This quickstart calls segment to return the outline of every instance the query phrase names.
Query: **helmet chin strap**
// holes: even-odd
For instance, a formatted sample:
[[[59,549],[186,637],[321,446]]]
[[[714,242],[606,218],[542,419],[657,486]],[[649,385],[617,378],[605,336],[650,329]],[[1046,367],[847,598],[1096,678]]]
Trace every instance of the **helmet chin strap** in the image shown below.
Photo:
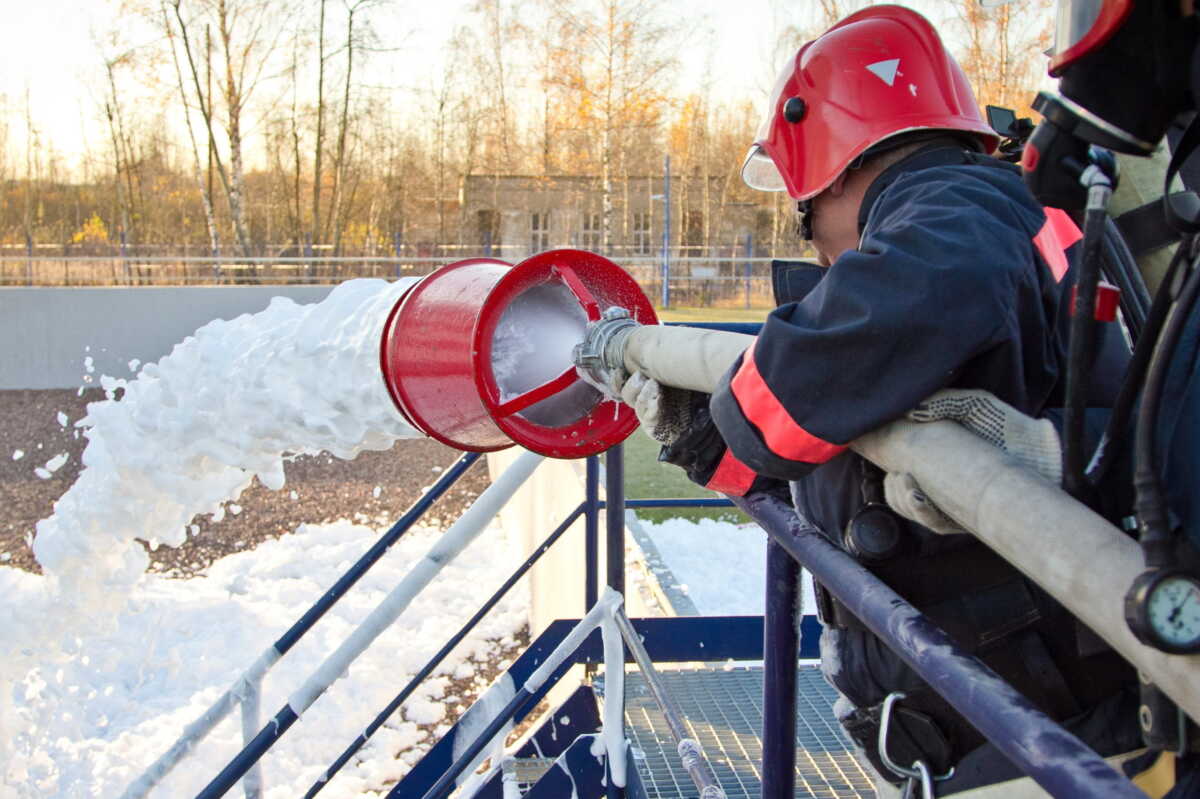
[[[799,214],[799,232],[804,241],[812,241],[813,235],[812,223],[813,215],[813,201],[811,198],[806,200],[801,200],[797,202],[797,210]]]

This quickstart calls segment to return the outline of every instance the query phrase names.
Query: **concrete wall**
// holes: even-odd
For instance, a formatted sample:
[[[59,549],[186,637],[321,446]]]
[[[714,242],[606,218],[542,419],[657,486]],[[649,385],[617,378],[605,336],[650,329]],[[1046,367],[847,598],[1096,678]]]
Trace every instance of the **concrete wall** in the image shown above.
[[[500,522],[508,532],[517,532],[524,553],[531,553],[585,498],[585,461],[547,458],[499,513]],[[529,573],[531,601],[531,635],[536,638],[554,619],[581,618],[585,613],[585,520],[581,517],[541,558]],[[641,563],[641,553],[626,528],[626,610],[631,617],[660,616],[671,608],[658,603],[647,584],[649,572]],[[486,455],[489,472],[494,481],[524,450],[513,447]],[[605,546],[605,517],[601,512],[599,535],[599,590],[604,590],[606,569]],[[599,496],[604,496],[603,472]]]
[[[214,318],[229,319],[263,310],[274,296],[286,296],[299,303],[315,303],[327,297],[333,286],[190,286],[182,287],[0,287],[0,389],[76,388],[87,383],[84,359],[93,357],[93,382],[102,374],[130,377],[129,361],[153,362],[170,353],[174,345]]]

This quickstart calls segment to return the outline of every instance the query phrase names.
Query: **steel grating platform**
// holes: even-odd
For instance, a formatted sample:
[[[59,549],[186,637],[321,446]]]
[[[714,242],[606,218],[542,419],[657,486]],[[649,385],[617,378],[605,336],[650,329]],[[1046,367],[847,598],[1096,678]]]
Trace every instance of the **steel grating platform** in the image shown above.
[[[755,668],[661,669],[661,677],[684,717],[692,736],[702,745],[728,799],[758,799],[761,793],[762,668]],[[875,797],[873,784],[844,739],[831,709],[837,694],[825,682],[817,667],[801,666],[798,677],[796,744],[797,748],[796,797]],[[640,673],[631,670],[626,676],[626,718],[635,761],[649,799],[685,799],[698,793],[679,761],[667,725]]]

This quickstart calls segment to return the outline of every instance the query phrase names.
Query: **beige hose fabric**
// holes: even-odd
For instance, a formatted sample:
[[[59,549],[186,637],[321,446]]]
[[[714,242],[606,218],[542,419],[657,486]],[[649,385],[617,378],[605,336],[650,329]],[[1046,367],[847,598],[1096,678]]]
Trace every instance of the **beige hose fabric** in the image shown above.
[[[720,379],[734,362],[755,340],[754,336],[724,331],[683,327],[647,326],[638,327],[631,333],[625,346],[624,357],[626,370],[631,373],[639,371],[664,385],[710,393],[714,391]]]

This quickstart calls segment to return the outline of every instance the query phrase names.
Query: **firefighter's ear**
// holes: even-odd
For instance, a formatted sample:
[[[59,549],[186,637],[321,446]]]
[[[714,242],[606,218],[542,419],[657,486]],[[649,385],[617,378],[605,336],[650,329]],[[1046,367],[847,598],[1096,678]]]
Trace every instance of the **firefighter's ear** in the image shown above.
[[[833,197],[840,197],[844,192],[849,170],[843,170],[825,190]]]

